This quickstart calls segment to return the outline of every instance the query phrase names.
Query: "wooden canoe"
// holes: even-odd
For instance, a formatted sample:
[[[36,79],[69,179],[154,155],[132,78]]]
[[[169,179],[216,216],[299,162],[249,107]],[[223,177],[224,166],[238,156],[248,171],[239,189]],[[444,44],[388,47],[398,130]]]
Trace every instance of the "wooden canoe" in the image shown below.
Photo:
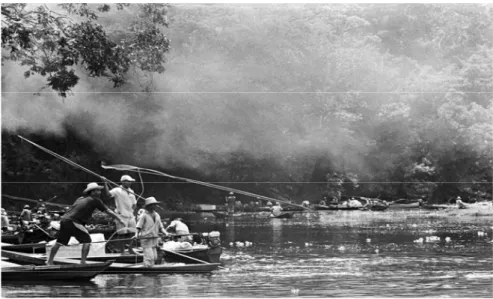
[[[424,205],[420,208],[430,210],[436,210],[449,208],[451,206],[437,205]]]
[[[46,243],[40,243],[20,244],[11,244],[1,243],[1,249],[4,250],[12,251],[16,252],[33,253],[46,253]]]
[[[1,271],[2,275],[2,282],[7,281],[35,281],[58,280],[56,281],[65,280],[90,280],[108,268],[114,261],[106,261],[108,262],[90,264],[58,265],[48,266],[20,265],[9,263],[2,263],[2,267]]]
[[[284,219],[289,218],[293,218],[293,213],[283,213],[277,216],[272,215],[274,214],[270,214],[270,216],[268,217],[273,218]]]
[[[420,208],[419,203],[420,202],[415,202],[411,203],[394,203],[390,204],[389,209],[409,209]]]
[[[164,274],[187,273],[208,273],[217,269],[220,265],[219,263],[197,264],[185,264],[181,263],[173,264],[166,264],[156,265],[153,267],[145,267],[142,263],[136,264],[113,263],[111,266],[106,269],[104,273],[119,274],[125,273],[148,274]]]
[[[114,274],[123,273],[139,273],[143,274],[148,273],[159,274],[164,273],[168,274],[177,273],[206,273],[217,269],[221,265],[218,263],[192,264],[185,264],[181,263],[177,264],[167,264],[157,265],[152,268],[145,268],[142,263],[133,264],[121,263],[114,263],[101,273],[110,273]],[[41,254],[31,254],[2,250],[2,257],[6,258],[17,263],[24,264],[45,265],[46,260],[46,256]],[[59,258],[55,258],[53,262],[57,265],[80,265],[78,260],[74,259]],[[102,264],[92,261],[87,261],[87,265],[96,264]]]
[[[205,262],[212,263],[219,263],[222,252],[222,247],[218,246],[217,247],[199,248],[200,249],[195,248],[190,250],[176,250],[177,254],[173,254],[173,251],[169,251],[164,253],[164,260],[169,263],[178,263],[195,264],[199,262],[179,255],[185,255],[195,259],[201,260]],[[96,256],[88,256],[87,259],[89,261],[94,261],[103,262],[109,260],[115,260],[116,263],[123,263],[134,264],[143,262],[143,255],[139,252],[136,254],[123,255],[118,253],[116,254],[108,253],[104,255]],[[75,257],[71,259],[80,259],[79,257]],[[138,249],[133,249],[136,251]]]

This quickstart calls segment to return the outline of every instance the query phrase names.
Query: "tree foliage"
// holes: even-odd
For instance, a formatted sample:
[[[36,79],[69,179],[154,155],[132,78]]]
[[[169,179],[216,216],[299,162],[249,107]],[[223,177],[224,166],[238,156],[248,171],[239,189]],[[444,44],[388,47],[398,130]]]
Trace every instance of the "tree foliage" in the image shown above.
[[[108,35],[102,25],[98,23],[99,14],[110,12],[111,5],[61,4],[52,9],[44,5],[35,7],[27,4],[2,4],[2,61],[7,60],[17,61],[28,68],[23,75],[27,78],[35,74],[47,76],[48,86],[64,97],[80,81],[77,73],[82,69],[91,77],[107,77],[115,87],[122,86],[126,81],[125,76],[132,67],[143,71],[160,73],[164,71],[165,53],[169,51],[169,41],[162,29],[168,25],[166,16],[167,6],[163,4],[138,4],[138,14],[134,16],[118,42]],[[130,4],[115,4],[117,10],[125,10]]]

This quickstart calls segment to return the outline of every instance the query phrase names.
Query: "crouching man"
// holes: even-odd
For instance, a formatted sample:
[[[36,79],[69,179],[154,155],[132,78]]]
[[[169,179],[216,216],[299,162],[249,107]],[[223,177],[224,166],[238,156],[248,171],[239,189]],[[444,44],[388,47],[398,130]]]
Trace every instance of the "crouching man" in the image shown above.
[[[164,228],[159,215],[155,210],[156,206],[160,203],[153,197],[145,198],[145,211],[140,217],[136,226],[137,230],[134,238],[141,238],[140,242],[143,249],[144,261],[144,267],[150,267],[154,266],[157,258],[157,249],[159,238],[159,231],[166,235],[168,235]]]
[[[51,250],[47,265],[53,265],[53,260],[61,245],[67,246],[71,237],[74,237],[78,242],[82,244],[81,255],[81,264],[85,264],[90,249],[91,237],[84,225],[85,225],[91,216],[95,209],[99,210],[106,213],[115,219],[123,223],[123,219],[118,215],[112,211],[104,204],[100,198],[103,187],[94,182],[88,184],[86,189],[83,192],[83,197],[78,198],[69,210],[61,217],[59,234],[55,244]]]

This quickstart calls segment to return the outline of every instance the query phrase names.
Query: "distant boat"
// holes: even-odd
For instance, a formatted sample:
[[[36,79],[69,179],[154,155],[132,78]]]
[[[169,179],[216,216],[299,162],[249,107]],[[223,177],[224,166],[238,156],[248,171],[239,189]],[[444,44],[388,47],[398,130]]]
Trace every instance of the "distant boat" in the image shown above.
[[[270,218],[278,218],[282,219],[293,218],[293,213],[289,213],[285,212],[287,213],[283,213],[277,216],[275,216],[272,214],[269,215]]]
[[[339,210],[343,211],[362,210],[382,211],[387,209],[390,206],[382,200],[375,198],[371,198],[354,196],[353,199],[358,201],[361,204],[357,206],[346,205],[349,198],[343,200],[341,204],[317,205],[313,206],[315,210]]]

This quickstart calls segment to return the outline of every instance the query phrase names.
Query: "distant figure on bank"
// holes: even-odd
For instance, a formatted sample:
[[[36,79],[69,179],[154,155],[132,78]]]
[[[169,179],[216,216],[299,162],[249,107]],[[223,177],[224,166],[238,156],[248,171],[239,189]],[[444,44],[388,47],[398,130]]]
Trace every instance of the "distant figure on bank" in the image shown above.
[[[308,200],[306,200],[302,202],[302,206],[306,208],[308,208],[310,204]]]
[[[41,204],[38,208],[37,210],[37,214],[46,214],[48,212],[46,208],[45,204]]]
[[[37,212],[44,207],[44,201],[42,199],[38,199],[38,201],[36,205],[33,210],[33,212]]]
[[[273,216],[277,216],[276,217],[281,215],[282,214],[282,210],[283,210],[279,202],[277,202],[275,206],[271,207],[271,212]]]
[[[320,206],[326,206],[327,204],[326,197],[324,197],[319,203]]]
[[[3,230],[7,230],[9,226],[9,221],[7,213],[5,209],[3,208],[1,208],[1,229]]]
[[[137,231],[134,238],[146,238],[140,240],[141,245],[143,249],[144,261],[144,267],[150,267],[154,266],[157,258],[157,249],[159,237],[159,231],[166,235],[169,235],[164,228],[159,215],[155,210],[155,209],[159,203],[154,197],[150,197],[145,199],[145,211],[140,217],[136,227]]]
[[[241,201],[239,200],[238,199],[235,203],[235,212],[239,212],[243,211],[243,205]]]
[[[234,209],[236,198],[233,192],[230,192],[228,196],[226,197],[227,209],[228,213],[230,214],[234,213]]]
[[[462,209],[466,209],[467,207],[467,205],[462,201],[460,196],[459,195],[456,199],[456,202],[457,208]]]
[[[28,223],[32,221],[32,213],[29,205],[25,205],[20,215],[20,220],[21,220],[23,225],[27,225]],[[27,222],[27,223],[24,223],[24,221]]]
[[[71,237],[75,237],[78,242],[82,244],[81,255],[81,264],[85,264],[90,248],[91,238],[85,226],[95,209],[99,210],[106,213],[113,218],[117,219],[123,223],[123,219],[118,215],[112,211],[104,204],[100,198],[103,187],[94,182],[88,184],[86,188],[83,192],[83,197],[78,198],[69,210],[61,217],[59,234],[55,244],[52,249],[47,264],[49,265],[53,265],[53,260],[57,253],[61,245],[67,246]]]
[[[108,197],[114,198],[116,207],[115,211],[125,222],[121,224],[117,222],[116,223],[117,234],[119,239],[130,239],[136,232],[136,223],[134,215],[134,212],[137,202],[134,192],[130,187],[135,180],[130,175],[123,175],[120,180],[121,181],[121,185],[110,190],[107,187],[105,190]],[[124,254],[126,245],[129,245],[129,252],[132,252],[132,241],[118,241],[120,254]],[[106,181],[106,178],[102,177],[102,179]]]

